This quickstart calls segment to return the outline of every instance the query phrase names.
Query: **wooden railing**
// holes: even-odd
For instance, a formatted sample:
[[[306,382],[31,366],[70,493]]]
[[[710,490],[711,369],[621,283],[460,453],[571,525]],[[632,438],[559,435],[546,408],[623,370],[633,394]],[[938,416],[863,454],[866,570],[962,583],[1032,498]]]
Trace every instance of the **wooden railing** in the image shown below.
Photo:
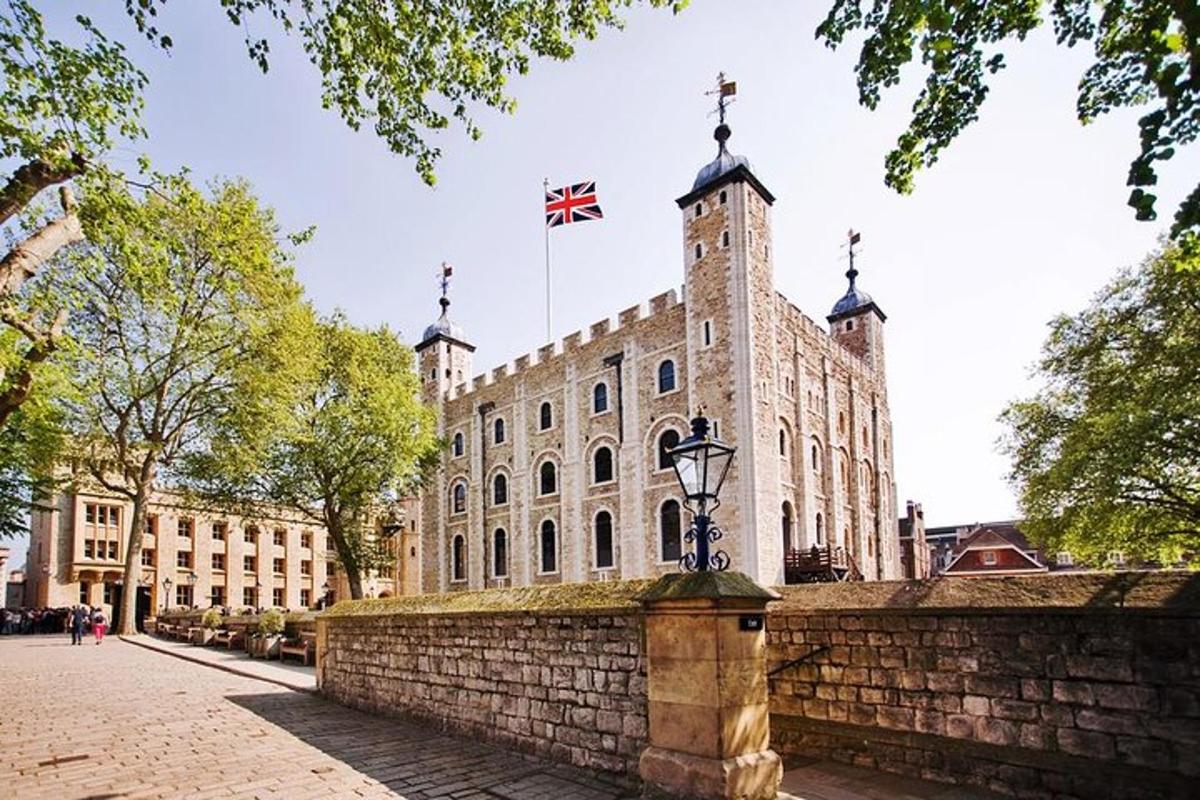
[[[822,548],[815,546],[806,550],[787,550],[784,555],[785,583],[852,581],[862,580],[863,577],[853,558],[845,548],[830,545]]]

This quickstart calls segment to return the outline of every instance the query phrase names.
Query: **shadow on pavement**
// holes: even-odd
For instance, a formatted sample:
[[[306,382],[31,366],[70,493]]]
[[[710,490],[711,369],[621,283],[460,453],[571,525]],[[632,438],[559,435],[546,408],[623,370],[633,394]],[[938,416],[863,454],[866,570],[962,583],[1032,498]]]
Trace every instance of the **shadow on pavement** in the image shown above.
[[[453,797],[457,800],[617,800],[636,797],[638,793],[584,770],[557,764],[437,731],[431,725],[390,717],[376,716],[337,705],[320,697],[298,692],[228,696],[228,700],[286,731],[329,756],[387,786],[407,800],[429,800]]]

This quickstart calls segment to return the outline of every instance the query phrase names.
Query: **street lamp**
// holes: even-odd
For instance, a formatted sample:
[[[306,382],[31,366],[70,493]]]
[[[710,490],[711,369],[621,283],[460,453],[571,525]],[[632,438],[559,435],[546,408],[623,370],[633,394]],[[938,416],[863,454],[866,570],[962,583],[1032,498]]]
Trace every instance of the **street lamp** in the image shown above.
[[[262,608],[261,599],[261,594],[262,586],[261,582],[256,580],[255,587],[255,605],[257,610]]]
[[[170,596],[170,589],[172,585],[172,580],[168,577],[164,577],[162,584],[164,590],[163,607],[164,611],[167,610]]]
[[[327,580],[322,587],[324,603],[324,607],[328,607],[330,600],[330,595],[332,591],[332,588]]]
[[[692,422],[692,434],[668,452],[678,479],[693,515],[693,525],[684,536],[687,542],[695,541],[695,551],[681,557],[681,566],[688,571],[724,570],[728,568],[730,561],[728,554],[718,549],[710,555],[709,545],[724,536],[718,527],[712,525],[709,513],[720,505],[719,493],[733,460],[735,448],[709,435],[709,421],[699,410]]]

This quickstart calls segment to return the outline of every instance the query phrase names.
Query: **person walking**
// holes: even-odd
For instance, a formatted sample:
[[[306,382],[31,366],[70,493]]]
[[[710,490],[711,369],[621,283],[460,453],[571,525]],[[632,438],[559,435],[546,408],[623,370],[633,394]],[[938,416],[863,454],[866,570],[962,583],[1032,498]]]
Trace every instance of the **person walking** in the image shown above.
[[[93,631],[94,632],[97,645],[101,644],[107,628],[107,619],[102,608],[97,607],[94,612],[91,619]]]
[[[72,638],[71,645],[77,645],[81,644],[84,629],[84,625],[87,613],[81,605],[73,605],[70,614],[70,626]]]

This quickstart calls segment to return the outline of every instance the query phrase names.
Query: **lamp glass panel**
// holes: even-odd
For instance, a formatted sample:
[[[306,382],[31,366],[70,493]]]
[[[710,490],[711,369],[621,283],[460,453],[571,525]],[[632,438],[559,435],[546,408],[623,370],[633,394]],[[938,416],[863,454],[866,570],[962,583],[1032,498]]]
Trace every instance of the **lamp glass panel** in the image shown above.
[[[674,459],[675,470],[682,489],[685,495],[690,498],[696,496],[701,489],[702,479],[700,459],[700,450],[691,450],[683,453],[677,452],[671,454]]]
[[[719,493],[727,472],[732,461],[733,451],[720,447],[708,447],[707,462],[704,477],[704,491],[707,496],[715,498]]]

